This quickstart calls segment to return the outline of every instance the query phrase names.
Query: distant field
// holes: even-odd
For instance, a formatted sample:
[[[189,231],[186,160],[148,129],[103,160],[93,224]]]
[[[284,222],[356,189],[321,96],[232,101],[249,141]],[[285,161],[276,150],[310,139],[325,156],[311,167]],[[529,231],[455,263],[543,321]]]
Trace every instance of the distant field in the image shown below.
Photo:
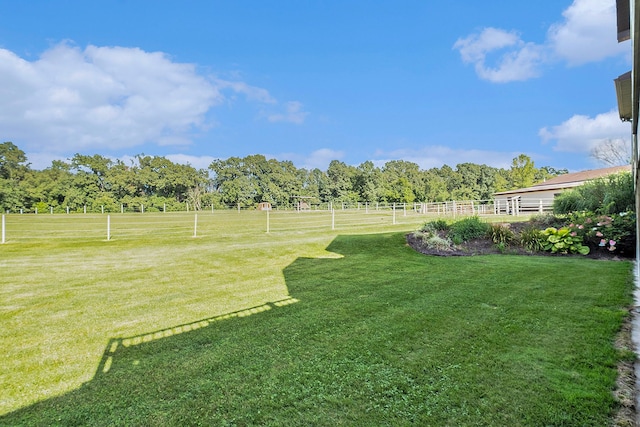
[[[201,211],[197,213],[121,213],[103,214],[17,214],[5,215],[5,243],[44,242],[52,239],[81,240],[85,241],[114,239],[121,240],[176,238],[200,237],[215,238],[225,234],[279,232],[332,232],[380,232],[403,226],[415,226],[438,216],[434,214],[424,215],[410,209],[361,209],[322,211],[243,211],[227,210]]]
[[[631,293],[630,263],[567,258],[495,256],[445,259],[421,256],[405,246],[402,235],[429,219],[414,212],[385,212],[270,212],[250,212],[218,211],[193,214],[111,214],[108,242],[106,215],[10,215],[6,217],[6,243],[0,246],[0,343],[3,358],[0,386],[0,425],[370,425],[374,424],[471,425],[558,425],[603,425],[615,406],[610,394],[618,355],[611,345]]]

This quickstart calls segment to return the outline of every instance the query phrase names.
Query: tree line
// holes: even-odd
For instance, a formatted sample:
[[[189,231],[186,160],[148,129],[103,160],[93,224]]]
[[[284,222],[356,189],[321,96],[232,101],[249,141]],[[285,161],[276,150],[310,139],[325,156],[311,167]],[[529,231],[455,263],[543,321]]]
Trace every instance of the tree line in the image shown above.
[[[207,169],[197,169],[189,165],[175,163],[161,156],[136,155],[130,164],[97,154],[91,155],[76,154],[67,161],[56,160],[45,170],[32,170],[24,152],[10,141],[0,144],[0,206],[2,212],[64,210],[119,211],[121,206],[145,206],[146,210],[182,210],[187,202],[193,211],[212,206],[218,208],[233,206],[251,208],[263,201],[279,207],[292,207],[303,198],[307,204],[338,203],[354,204],[358,202],[387,203],[440,202],[450,200],[489,200],[495,192],[530,186],[568,171],[546,167],[536,168],[532,160],[523,154],[514,158],[510,169],[467,163],[423,170],[416,163],[402,160],[387,161],[381,168],[368,160],[355,167],[336,160],[331,161],[327,170],[296,168],[291,161],[281,161],[260,155],[214,160]]]

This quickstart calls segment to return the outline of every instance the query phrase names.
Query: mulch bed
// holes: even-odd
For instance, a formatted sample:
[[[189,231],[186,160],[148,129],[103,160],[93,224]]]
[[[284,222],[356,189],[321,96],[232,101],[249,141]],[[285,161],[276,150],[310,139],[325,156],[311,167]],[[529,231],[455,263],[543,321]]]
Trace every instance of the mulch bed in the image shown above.
[[[483,238],[471,240],[455,246],[450,250],[441,250],[427,247],[422,240],[413,233],[408,233],[406,237],[407,244],[418,252],[426,255],[441,256],[469,256],[493,254],[522,255],[529,256],[534,255],[539,256],[584,257],[592,259],[610,260],[614,261],[619,260],[631,260],[635,257],[634,253],[625,253],[611,252],[604,248],[596,247],[590,247],[590,253],[586,255],[572,254],[553,254],[549,252],[532,252],[516,244],[512,244],[501,249],[488,238]],[[525,222],[508,223],[509,227],[516,235],[531,224]],[[446,237],[446,234],[442,234],[441,237]]]

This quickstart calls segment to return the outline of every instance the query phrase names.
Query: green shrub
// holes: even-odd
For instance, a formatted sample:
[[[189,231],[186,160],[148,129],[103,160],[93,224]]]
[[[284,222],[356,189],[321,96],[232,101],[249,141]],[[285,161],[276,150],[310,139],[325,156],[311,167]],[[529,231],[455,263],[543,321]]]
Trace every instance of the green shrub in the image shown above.
[[[554,227],[550,227],[541,232],[546,238],[546,242],[544,246],[544,249],[553,253],[578,253],[584,255],[588,254],[590,251],[589,247],[582,244],[583,238],[574,231],[567,227],[563,227],[558,229]]]
[[[434,232],[435,231],[446,231],[449,229],[449,225],[446,220],[441,219],[437,219],[439,220],[428,221],[430,222],[425,223],[421,229],[421,230]]]
[[[553,211],[560,214],[573,212],[582,210],[582,208],[585,204],[583,196],[577,191],[573,190],[569,190],[562,193],[556,196],[553,201]]]
[[[491,237],[492,242],[498,245],[507,245],[513,241],[515,237],[514,232],[510,228],[508,224],[494,224],[490,225],[489,234],[490,239]]]
[[[459,244],[474,239],[486,236],[489,230],[490,225],[480,220],[479,216],[474,216],[463,219],[452,224],[449,229],[449,236],[455,244]]]
[[[531,226],[521,231],[519,238],[519,242],[521,246],[528,250],[532,252],[539,252],[544,250],[545,244],[547,240],[546,236],[542,234],[542,231],[535,227]]]
[[[595,248],[601,248],[606,249],[612,252],[615,251],[633,253],[635,249],[636,223],[636,216],[634,212],[622,212],[617,214],[607,215],[599,215],[593,212],[582,212],[572,214],[567,218],[570,222],[569,227],[572,231],[580,235],[586,243]]]
[[[610,214],[629,211],[634,209],[635,203],[635,199],[632,173],[624,172],[593,180],[588,182],[581,186],[569,191],[564,192],[555,198],[554,203],[554,213],[563,214],[567,214],[578,211],[589,211],[601,214]]]

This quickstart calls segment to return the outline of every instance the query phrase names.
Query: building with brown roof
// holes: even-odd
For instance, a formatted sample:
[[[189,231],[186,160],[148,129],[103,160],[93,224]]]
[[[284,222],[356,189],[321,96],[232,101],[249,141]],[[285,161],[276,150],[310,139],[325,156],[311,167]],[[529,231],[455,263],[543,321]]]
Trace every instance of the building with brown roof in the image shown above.
[[[546,181],[537,184],[530,187],[495,193],[494,196],[495,213],[508,213],[513,214],[550,211],[552,207],[554,198],[565,190],[574,188],[582,185],[586,182],[595,179],[622,172],[631,172],[631,165],[626,165],[590,170],[560,175]]]

